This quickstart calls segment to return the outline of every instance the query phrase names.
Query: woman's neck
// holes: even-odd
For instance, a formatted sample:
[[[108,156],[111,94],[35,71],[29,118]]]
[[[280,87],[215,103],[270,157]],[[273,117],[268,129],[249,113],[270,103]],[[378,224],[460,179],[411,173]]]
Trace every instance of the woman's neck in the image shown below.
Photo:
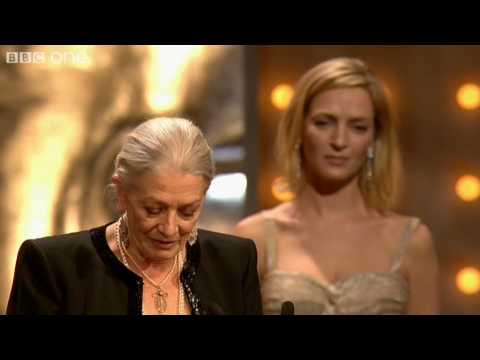
[[[313,218],[317,219],[321,217],[325,219],[340,220],[351,219],[368,216],[370,212],[360,191],[356,179],[342,186],[313,186],[309,183],[304,183],[298,192],[295,202],[295,207],[304,219]]]
[[[130,240],[129,245],[126,250],[130,256],[126,256],[129,266],[134,269],[135,272],[145,271],[155,277],[167,273],[171,268],[175,258],[167,259],[164,261],[153,262],[146,258],[136,246],[134,241]],[[106,230],[107,244],[117,256],[119,260],[123,262],[116,239],[117,235],[117,230],[114,222]],[[140,269],[139,269],[133,263],[130,257],[131,255]]]
[[[175,261],[175,257],[169,259],[153,261],[144,256],[138,247],[134,246],[137,244],[131,241],[129,246],[127,250],[134,259],[141,269],[143,271],[147,272],[151,276],[157,277],[158,276],[162,277],[162,275],[168,273],[171,269]]]

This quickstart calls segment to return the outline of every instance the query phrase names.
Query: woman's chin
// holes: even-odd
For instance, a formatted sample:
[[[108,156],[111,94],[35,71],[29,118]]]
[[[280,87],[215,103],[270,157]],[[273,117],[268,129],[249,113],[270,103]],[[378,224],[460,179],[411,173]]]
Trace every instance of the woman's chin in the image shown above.
[[[169,242],[151,241],[150,253],[152,260],[164,260],[173,258],[178,253],[179,249],[179,241]]]

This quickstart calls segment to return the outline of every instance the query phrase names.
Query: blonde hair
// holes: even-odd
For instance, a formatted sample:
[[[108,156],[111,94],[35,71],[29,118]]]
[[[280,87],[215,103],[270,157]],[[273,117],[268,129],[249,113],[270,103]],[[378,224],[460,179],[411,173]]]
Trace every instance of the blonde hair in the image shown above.
[[[212,151],[200,129],[189,120],[180,118],[154,118],[139,125],[129,134],[115,160],[114,176],[117,176],[128,186],[135,177],[158,166],[165,165],[174,166],[187,173],[193,175],[203,176],[209,185],[215,174]]]
[[[276,146],[276,156],[292,191],[298,191],[303,178],[298,176],[298,170],[301,166],[296,145],[301,141],[305,118],[312,100],[316,95],[329,89],[351,87],[359,87],[365,89],[370,95],[374,109],[375,137],[375,142],[374,146],[375,156],[373,164],[373,176],[369,184],[367,176],[367,166],[365,161],[360,173],[359,180],[360,190],[368,206],[374,208],[385,210],[391,208],[395,199],[397,187],[397,168],[400,163],[395,127],[390,108],[385,91],[382,85],[363,61],[352,58],[335,58],[316,65],[302,76],[296,86],[294,95],[288,108],[279,125]]]

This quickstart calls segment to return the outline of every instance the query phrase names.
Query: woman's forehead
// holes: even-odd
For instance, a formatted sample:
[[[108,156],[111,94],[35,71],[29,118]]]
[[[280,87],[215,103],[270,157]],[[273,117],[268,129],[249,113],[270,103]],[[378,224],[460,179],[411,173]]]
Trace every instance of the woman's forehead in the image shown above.
[[[329,89],[314,96],[310,104],[309,115],[313,115],[317,112],[341,112],[352,116],[365,117],[373,117],[374,111],[373,103],[369,94],[365,89],[358,87],[352,88],[341,88]]]
[[[207,187],[207,181],[201,176],[189,174],[177,169],[167,168],[160,168],[148,171],[134,178],[132,183],[134,191],[136,195],[146,199],[147,198],[155,199],[166,203],[173,202],[193,202],[202,199]]]
[[[204,192],[196,190],[192,191],[180,191],[174,192],[152,189],[154,188],[142,188],[132,193],[138,202],[139,201],[147,205],[149,204],[156,205],[172,206],[179,207],[198,204],[202,201],[205,195]]]

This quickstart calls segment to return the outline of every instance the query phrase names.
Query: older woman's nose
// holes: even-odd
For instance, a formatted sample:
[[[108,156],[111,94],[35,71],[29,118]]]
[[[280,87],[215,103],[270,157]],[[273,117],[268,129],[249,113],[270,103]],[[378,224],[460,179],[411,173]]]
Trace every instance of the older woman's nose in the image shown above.
[[[170,237],[177,235],[179,230],[178,229],[177,217],[175,213],[174,212],[170,212],[164,222],[159,224],[159,229],[161,233],[165,236]]]

